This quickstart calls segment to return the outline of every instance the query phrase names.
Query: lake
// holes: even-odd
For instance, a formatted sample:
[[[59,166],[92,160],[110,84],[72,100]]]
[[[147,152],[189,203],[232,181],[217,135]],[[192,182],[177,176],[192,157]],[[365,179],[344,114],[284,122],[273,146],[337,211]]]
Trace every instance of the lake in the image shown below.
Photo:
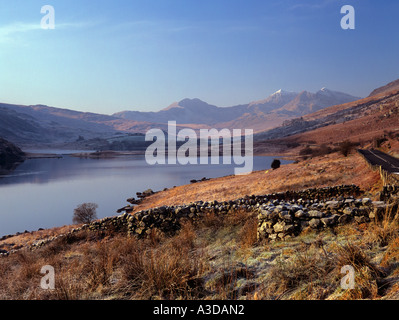
[[[59,150],[59,154],[63,153],[63,157],[59,159],[33,159],[27,160],[16,168],[12,173],[6,176],[0,176],[0,235],[12,234],[26,230],[33,231],[39,228],[49,228],[72,224],[73,210],[80,204],[86,202],[93,202],[98,204],[97,215],[100,218],[117,215],[116,210],[127,205],[126,198],[136,197],[136,193],[149,189],[156,191],[190,183],[191,179],[214,178],[234,174],[234,162],[230,165],[159,165],[151,166],[146,163],[144,156],[130,156],[107,159],[87,159],[72,157]],[[265,157],[255,156],[253,160],[254,171],[269,169],[274,157]],[[280,160],[283,165],[289,161]],[[54,154],[54,149],[46,151]]]

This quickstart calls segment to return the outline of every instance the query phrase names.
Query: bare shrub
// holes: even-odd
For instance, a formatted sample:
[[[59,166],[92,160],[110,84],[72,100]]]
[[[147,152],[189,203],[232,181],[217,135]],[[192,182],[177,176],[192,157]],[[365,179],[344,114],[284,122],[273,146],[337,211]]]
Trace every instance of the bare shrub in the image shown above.
[[[96,211],[98,207],[98,205],[94,203],[83,203],[78,206],[78,207],[74,209],[73,222],[73,223],[78,224],[86,224],[91,222],[96,219],[97,219],[97,216]]]

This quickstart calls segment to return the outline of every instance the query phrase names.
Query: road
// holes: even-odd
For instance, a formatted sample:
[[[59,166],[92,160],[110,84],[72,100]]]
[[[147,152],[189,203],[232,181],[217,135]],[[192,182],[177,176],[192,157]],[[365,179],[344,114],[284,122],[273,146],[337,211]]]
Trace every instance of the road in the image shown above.
[[[359,148],[358,152],[362,154],[369,163],[373,166],[381,166],[383,170],[391,174],[398,174],[399,176],[399,159],[389,155],[385,153],[378,150],[370,149],[372,150],[360,150]]]

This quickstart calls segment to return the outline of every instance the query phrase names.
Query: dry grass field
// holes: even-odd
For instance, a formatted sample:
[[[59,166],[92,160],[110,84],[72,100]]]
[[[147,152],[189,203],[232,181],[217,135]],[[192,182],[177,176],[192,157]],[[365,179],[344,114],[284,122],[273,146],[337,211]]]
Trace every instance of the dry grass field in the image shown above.
[[[216,200],[220,201],[238,199],[245,195],[260,195],[290,190],[295,191],[309,188],[313,188],[347,184],[355,184],[359,186],[365,191],[372,191],[376,188],[380,187],[379,182],[380,177],[378,173],[372,171],[361,157],[356,152],[352,152],[347,158],[337,153],[300,161],[297,163],[282,165],[279,169],[254,172],[248,175],[236,176],[229,176],[177,187],[161,192],[155,194],[145,199],[142,204],[138,205],[136,211],[164,205],[179,205],[199,200],[206,201]]]

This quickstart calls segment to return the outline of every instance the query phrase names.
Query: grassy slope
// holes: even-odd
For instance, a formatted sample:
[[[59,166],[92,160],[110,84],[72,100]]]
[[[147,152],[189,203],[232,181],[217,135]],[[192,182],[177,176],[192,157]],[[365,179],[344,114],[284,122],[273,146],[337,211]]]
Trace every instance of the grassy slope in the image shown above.
[[[178,205],[191,202],[198,200],[208,201],[215,200],[221,201],[241,198],[244,195],[250,195],[254,194],[259,195],[289,190],[300,190],[309,188],[331,186],[345,184],[354,184],[359,185],[364,191],[371,191],[378,184],[379,178],[379,174],[371,171],[365,162],[357,153],[354,152],[346,158],[337,153],[327,155],[320,157],[282,166],[276,170],[267,170],[254,172],[248,175],[238,176],[231,176],[214,179],[189,185],[179,186],[153,195],[145,199],[143,203],[138,206],[136,210],[141,210],[153,207],[165,205]]]

